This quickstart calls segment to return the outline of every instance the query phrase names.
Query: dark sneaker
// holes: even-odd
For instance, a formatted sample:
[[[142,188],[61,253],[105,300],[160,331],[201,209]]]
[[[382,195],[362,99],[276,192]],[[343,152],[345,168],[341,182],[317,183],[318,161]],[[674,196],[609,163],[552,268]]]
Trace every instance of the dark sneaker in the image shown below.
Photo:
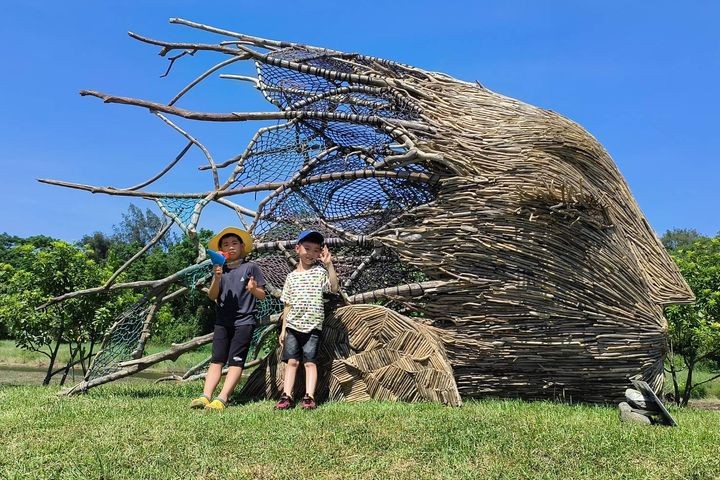
[[[292,398],[289,395],[283,394],[278,401],[275,406],[275,409],[280,410],[285,410],[290,409],[294,407],[294,403]]]
[[[314,398],[307,394],[306,393],[302,400],[302,408],[305,410],[315,409],[316,407],[316,403],[314,399]]]

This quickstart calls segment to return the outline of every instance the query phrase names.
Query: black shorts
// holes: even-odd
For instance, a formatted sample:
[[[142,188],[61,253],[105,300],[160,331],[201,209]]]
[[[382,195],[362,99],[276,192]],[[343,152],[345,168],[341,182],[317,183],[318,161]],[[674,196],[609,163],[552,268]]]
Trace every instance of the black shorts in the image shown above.
[[[231,326],[219,325],[215,325],[213,338],[211,363],[227,364],[229,366],[243,366],[247,356],[255,327],[254,325]]]
[[[286,327],[286,333],[282,357],[282,361],[286,363],[289,359],[293,359],[310,363],[316,363],[321,331],[316,329],[306,333],[299,332]]]

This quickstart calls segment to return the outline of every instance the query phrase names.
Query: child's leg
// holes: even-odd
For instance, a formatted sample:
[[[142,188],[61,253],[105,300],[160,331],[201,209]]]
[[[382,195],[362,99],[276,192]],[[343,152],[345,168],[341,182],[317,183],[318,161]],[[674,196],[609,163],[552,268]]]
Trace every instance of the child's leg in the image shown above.
[[[215,325],[213,337],[211,362],[204,382],[203,395],[209,399],[213,396],[214,392],[220,381],[223,367],[227,361],[228,357],[232,332],[231,328],[221,325]]]
[[[211,363],[208,369],[204,384],[203,395],[209,399],[211,399],[214,392],[219,382],[222,375],[222,370],[225,363]]]
[[[224,402],[227,402],[228,398],[232,394],[242,375],[243,369],[242,367],[234,366],[230,366],[228,369],[223,387],[218,397],[220,399]]]
[[[317,368],[315,363],[308,362],[304,362],[305,371],[305,375],[306,393],[310,396],[314,398],[315,394],[315,390],[317,382]]]
[[[305,342],[302,347],[303,353],[303,362],[305,366],[305,374],[306,394],[313,398],[314,398],[318,375],[316,363],[321,331],[314,329],[309,334]]]
[[[284,371],[284,378],[283,393],[287,394],[288,396],[292,397],[292,393],[295,382],[297,370],[300,362],[296,359],[288,359]]]
[[[221,391],[218,398],[224,402],[227,402],[241,378],[246,357],[248,353],[254,329],[254,325],[235,326],[232,330],[232,338],[230,344],[228,356],[228,371]]]
[[[291,397],[296,379],[296,375],[302,354],[299,333],[290,328],[287,328],[284,346],[283,345],[282,361],[286,363],[284,371],[283,393]]]

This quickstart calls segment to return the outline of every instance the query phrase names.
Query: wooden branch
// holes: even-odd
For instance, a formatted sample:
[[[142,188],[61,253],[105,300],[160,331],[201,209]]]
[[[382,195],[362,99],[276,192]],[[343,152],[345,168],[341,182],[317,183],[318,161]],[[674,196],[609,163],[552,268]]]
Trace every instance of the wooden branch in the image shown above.
[[[185,94],[189,91],[195,86],[214,72],[225,67],[226,66],[238,61],[246,59],[242,56],[236,56],[219,63],[207,70],[196,78],[185,87],[174,97],[169,101],[167,105],[171,106],[175,103]]]
[[[101,288],[105,289],[109,289],[115,280],[122,272],[160,240],[169,230],[172,226],[172,222],[168,222],[163,224],[156,233],[154,237],[134,255],[118,268]]]
[[[247,76],[236,74],[219,74],[219,78],[223,79],[227,79],[243,81],[250,82],[254,84],[255,88],[259,88],[259,80],[255,77]]]
[[[287,182],[270,182],[233,189],[196,193],[179,193],[143,192],[120,190],[110,187],[100,187],[48,179],[37,179],[39,182],[98,193],[113,195],[149,198],[193,198],[202,199],[208,197],[215,199],[241,194],[269,190],[275,190],[287,184]],[[298,182],[298,185],[305,185],[329,181],[344,180],[352,180],[364,178],[380,178],[401,179],[432,184],[440,180],[438,176],[414,172],[401,172],[377,170],[355,170],[357,171],[335,172],[305,178]]]
[[[127,190],[132,191],[137,190],[153,183],[174,167],[184,156],[190,149],[194,145],[191,140],[176,157],[166,167],[153,177],[146,181],[131,187],[126,188],[120,190]]]
[[[348,302],[354,304],[366,303],[383,299],[400,296],[411,297],[420,297],[428,291],[452,284],[454,281],[436,280],[402,285],[393,287],[388,287],[367,292],[356,294],[348,297]]]
[[[160,53],[161,56],[165,56],[169,51],[175,50],[206,51],[214,51],[231,55],[249,58],[247,55],[243,54],[243,52],[235,48],[229,48],[224,46],[211,44],[185,43],[176,43],[163,41],[149,38],[132,32],[128,32],[129,36],[141,42],[163,47]]]
[[[330,247],[350,245],[363,246],[374,246],[376,241],[372,238],[364,236],[357,236],[357,238],[352,240],[337,238],[325,238],[325,244]],[[277,241],[258,243],[253,245],[253,250],[259,252],[286,249],[291,249],[295,246],[296,242],[295,240],[288,240],[286,241]]]
[[[226,36],[233,37],[260,47],[288,48],[289,47],[300,46],[313,49],[320,49],[317,47],[312,47],[290,42],[280,41],[251,36],[202,24],[179,18],[172,18],[168,21],[173,24],[182,25]]]
[[[166,71],[159,77],[162,78],[167,77],[170,73],[175,62],[186,55],[194,56],[197,50],[185,50],[180,53],[174,56],[169,57],[169,62]]]
[[[51,299],[41,306],[36,309],[42,309],[59,302],[75,297],[115,290],[137,288],[144,288],[159,289],[173,283],[191,271],[199,267],[200,264],[194,264],[170,275],[162,279],[146,281],[139,281],[116,284],[114,284],[106,288],[104,286],[91,288],[68,293]]]
[[[209,151],[205,146],[192,136],[160,113],[156,112],[153,112],[155,115],[183,136],[190,142],[197,146],[202,151],[209,163],[209,167],[212,171],[213,178],[213,182],[215,189],[219,189],[219,182],[217,170],[215,163]]]
[[[388,125],[401,126],[420,131],[431,131],[432,129],[420,122],[373,116],[359,115],[343,113],[334,113],[319,111],[291,111],[269,112],[234,112],[226,113],[196,112],[155,102],[127,97],[114,96],[100,92],[88,90],[81,90],[80,96],[93,96],[101,99],[106,103],[112,103],[136,106],[170,114],[189,119],[202,121],[227,122],[265,120],[289,120],[301,117],[312,120],[347,122],[377,126]]]
[[[247,231],[252,231],[244,219],[244,216],[255,217],[257,213],[245,207],[239,205],[227,199],[223,198],[213,200],[220,204],[228,207],[234,210],[237,214],[240,220],[246,228]]]
[[[144,357],[119,364],[121,370],[90,380],[85,380],[71,388],[59,393],[63,395],[71,395],[85,392],[90,388],[100,385],[132,375],[144,370],[153,365],[162,361],[169,360],[175,361],[181,355],[186,352],[212,342],[213,333],[195,338],[187,342],[172,345],[168,350]]]
[[[262,54],[242,45],[237,45],[238,49],[243,51],[249,55],[257,61],[280,68],[292,70],[302,73],[319,77],[334,81],[354,83],[378,87],[387,87],[392,84],[382,78],[330,70],[272,57],[272,52],[267,54]],[[329,53],[328,57],[333,57]]]

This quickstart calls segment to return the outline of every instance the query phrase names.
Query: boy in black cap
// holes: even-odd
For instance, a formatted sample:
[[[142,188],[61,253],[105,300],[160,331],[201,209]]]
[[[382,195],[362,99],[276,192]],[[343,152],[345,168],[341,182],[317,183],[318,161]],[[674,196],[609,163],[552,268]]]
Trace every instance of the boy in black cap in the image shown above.
[[[283,393],[275,408],[282,410],[294,407],[292,395],[297,370],[301,360],[304,364],[306,392],[302,400],[302,409],[312,409],[316,406],[314,395],[318,377],[316,363],[317,353],[324,315],[323,293],[330,291],[335,292],[339,291],[339,283],[330,252],[324,244],[323,234],[313,230],[305,230],[299,236],[295,248],[299,261],[295,270],[288,275],[284,285],[281,300],[285,305],[280,341],[283,346],[282,362],[286,362]]]

